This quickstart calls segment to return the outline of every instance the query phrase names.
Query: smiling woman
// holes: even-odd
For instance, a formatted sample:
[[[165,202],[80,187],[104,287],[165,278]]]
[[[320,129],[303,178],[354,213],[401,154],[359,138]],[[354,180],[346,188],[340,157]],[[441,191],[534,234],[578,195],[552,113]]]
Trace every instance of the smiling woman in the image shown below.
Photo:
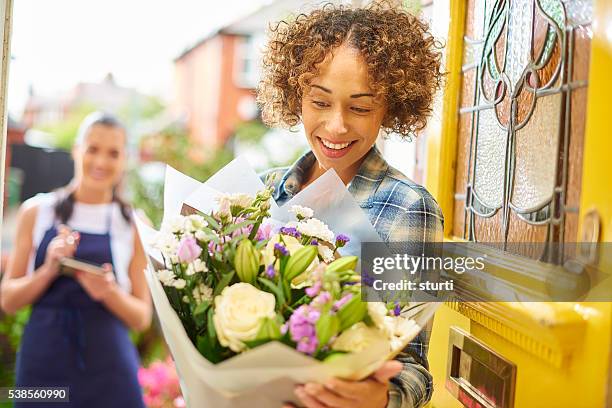
[[[386,2],[374,2],[366,8],[352,8],[328,4],[317,10],[280,22],[273,27],[263,61],[263,77],[258,90],[258,99],[264,120],[268,125],[285,127],[303,124],[311,150],[289,168],[273,169],[261,176],[275,175],[275,201],[281,205],[328,170],[333,168],[367,215],[384,242],[403,242],[408,249],[422,248],[428,242],[441,242],[443,235],[443,217],[438,205],[427,191],[387,164],[375,145],[379,134],[392,132],[408,137],[423,128],[431,111],[434,93],[441,82],[439,45],[429,33],[427,25],[411,14]],[[433,385],[426,358],[429,332],[424,329],[396,360],[384,365],[372,376],[362,381],[346,381],[335,379],[326,384],[306,384],[296,387],[295,394],[306,407],[372,408],[393,407],[421,407],[431,399]]]
[[[128,207],[116,194],[116,187],[122,177],[126,159],[125,148],[126,132],[116,118],[96,112],[89,115],[81,125],[73,151],[75,177],[69,185],[57,191],[37,196],[25,202],[19,210],[14,249],[0,287],[1,308],[9,314],[31,304],[32,312],[23,334],[16,365],[16,387],[69,387],[70,401],[75,406],[102,407],[114,406],[131,407],[144,407],[137,376],[138,356],[128,334],[128,328],[142,330],[150,324],[151,304],[143,273],[145,261],[139,240],[135,238]],[[74,273],[61,273],[65,258],[74,258],[101,266],[103,273],[93,274],[78,270]],[[19,402],[15,406],[46,406]]]

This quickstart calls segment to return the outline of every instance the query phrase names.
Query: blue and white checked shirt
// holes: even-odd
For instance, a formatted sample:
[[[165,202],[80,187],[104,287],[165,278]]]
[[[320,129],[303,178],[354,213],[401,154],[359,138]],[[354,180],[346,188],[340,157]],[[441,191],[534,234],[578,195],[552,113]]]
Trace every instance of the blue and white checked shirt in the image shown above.
[[[387,164],[377,148],[373,147],[368,153],[348,188],[350,192],[364,211],[368,214],[370,221],[384,242],[406,242],[412,245],[427,242],[443,242],[443,216],[437,203],[425,188],[413,182],[400,172]],[[430,334],[430,327],[419,334],[396,359],[403,363],[404,367],[399,375],[391,379],[388,408],[403,408],[422,407],[430,400],[433,390],[432,377],[428,370],[427,352]],[[315,164],[315,155],[310,151],[299,159],[290,167],[272,169],[261,175],[264,180],[269,175],[273,175],[275,182],[274,198],[280,206],[300,191],[310,168]]]

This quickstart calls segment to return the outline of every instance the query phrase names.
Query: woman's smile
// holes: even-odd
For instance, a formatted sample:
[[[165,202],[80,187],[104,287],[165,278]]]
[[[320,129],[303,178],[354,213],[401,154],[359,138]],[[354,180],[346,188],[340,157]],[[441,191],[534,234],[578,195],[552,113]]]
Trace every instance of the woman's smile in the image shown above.
[[[327,157],[332,158],[339,158],[347,154],[351,149],[355,145],[356,141],[338,142],[335,143],[323,138],[317,137],[318,142],[321,150]]]

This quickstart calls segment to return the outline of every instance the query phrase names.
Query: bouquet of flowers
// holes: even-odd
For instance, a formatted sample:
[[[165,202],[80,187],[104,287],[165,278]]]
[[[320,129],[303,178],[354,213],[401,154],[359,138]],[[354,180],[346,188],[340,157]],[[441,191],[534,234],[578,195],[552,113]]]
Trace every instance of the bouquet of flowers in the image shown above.
[[[316,380],[322,381],[331,376],[355,379],[363,378],[402,349],[419,331],[433,313],[433,307],[423,304],[363,302],[360,295],[361,279],[357,272],[358,256],[341,253],[355,237],[343,234],[335,234],[325,222],[315,217],[315,210],[307,206],[289,203],[284,216],[272,198],[272,188],[259,185],[256,191],[250,185],[250,192],[220,192],[206,184],[197,186],[194,193],[188,193],[191,180],[168,169],[175,181],[184,184],[185,201],[171,203],[170,208],[180,209],[180,214],[165,215],[161,230],[156,233],[137,221],[143,243],[151,261],[147,275],[156,309],[183,383],[183,394],[188,404],[212,403],[216,406],[253,406],[253,398],[260,398],[261,406],[291,400],[292,383]],[[352,232],[365,228],[366,219],[352,224]],[[355,215],[364,213],[357,206]]]

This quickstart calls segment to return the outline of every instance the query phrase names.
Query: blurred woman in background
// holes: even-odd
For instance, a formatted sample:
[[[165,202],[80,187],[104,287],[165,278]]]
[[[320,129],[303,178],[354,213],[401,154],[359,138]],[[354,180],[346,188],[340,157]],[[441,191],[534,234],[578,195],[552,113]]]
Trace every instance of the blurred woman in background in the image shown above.
[[[124,174],[127,136],[124,128],[114,117],[98,112],[89,115],[80,126],[73,152],[75,175],[71,183],[55,192],[39,195],[23,203],[19,211],[14,250],[0,288],[1,307],[6,313],[13,313],[29,304],[33,305],[31,316],[23,334],[16,365],[16,387],[69,387],[69,407],[144,407],[137,376],[138,354],[128,335],[128,329],[143,330],[149,326],[151,318],[151,303],[144,276],[145,258],[130,217],[130,209],[116,194],[117,186]],[[70,257],[103,266],[107,273],[98,275],[77,270],[73,277],[61,275],[60,259]],[[23,406],[34,407],[37,403],[27,402]]]

